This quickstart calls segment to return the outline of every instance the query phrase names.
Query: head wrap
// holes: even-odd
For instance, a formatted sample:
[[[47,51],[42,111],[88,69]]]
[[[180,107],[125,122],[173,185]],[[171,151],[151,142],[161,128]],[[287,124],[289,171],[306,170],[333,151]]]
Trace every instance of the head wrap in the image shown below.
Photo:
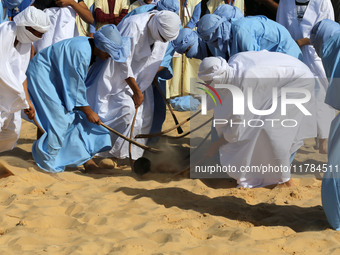
[[[230,22],[232,18],[236,19],[243,18],[244,16],[242,12],[237,7],[229,5],[230,4],[223,4],[219,6],[218,6],[214,12],[214,14],[219,16],[222,17],[226,18],[226,20]]]
[[[338,23],[328,19],[324,19],[316,24],[313,28],[311,32],[310,38],[311,42],[319,56],[322,57],[322,47],[323,43],[324,43],[334,35],[340,33],[340,24],[338,24]]]
[[[198,23],[198,28],[197,30],[198,34],[205,42],[214,47],[217,48],[224,54],[230,53],[230,49],[229,42],[231,34],[231,23],[226,20],[226,18],[213,14],[207,14],[202,17]]]
[[[218,78],[227,74],[229,69],[232,69],[224,58],[220,57],[208,57],[203,59],[202,63],[200,64],[198,76],[199,78],[208,83],[212,82],[214,79]]]
[[[10,9],[14,9],[14,8],[19,6],[23,0],[3,0],[2,3],[3,1],[3,6],[6,8]]]
[[[155,5],[158,7],[156,7],[158,11],[166,10],[171,11],[177,14],[179,13],[180,5],[178,0],[161,0]]]
[[[139,4],[142,6],[143,5],[145,5],[148,4],[143,1],[145,0],[138,0]],[[152,0],[153,1],[149,4],[157,5],[155,4],[160,0]]]
[[[35,30],[41,33],[44,33],[48,31],[50,27],[50,22],[47,14],[40,10],[32,6],[29,6],[23,11],[14,17],[14,21],[16,25],[16,33],[18,41],[22,43],[32,43],[42,38],[36,36],[26,29],[25,27],[31,27]]]
[[[104,26],[94,34],[94,42],[96,47],[102,51],[107,52],[115,62],[126,62],[126,59],[129,57],[130,51],[131,42],[129,37],[122,37],[119,32],[116,26],[112,24]]]
[[[178,53],[183,54],[190,47],[191,47],[189,51],[185,54],[188,58],[192,58],[203,59],[203,56],[207,56],[207,48],[206,43],[202,41],[202,39],[198,37],[197,32],[192,30],[188,28],[184,28],[182,29],[181,29],[178,36],[175,40],[171,42],[174,48]]]
[[[183,54],[189,47],[194,45],[194,44],[198,39],[198,37],[197,32],[192,30],[188,28],[184,28],[180,30],[178,37],[174,40],[173,39],[172,44],[176,52]]]
[[[163,38],[164,38],[166,42],[176,39],[179,33],[180,26],[181,22],[179,16],[176,14],[172,12],[168,11],[161,11],[156,13],[155,13],[149,21],[148,24],[149,31],[155,41],[163,41],[162,37]]]

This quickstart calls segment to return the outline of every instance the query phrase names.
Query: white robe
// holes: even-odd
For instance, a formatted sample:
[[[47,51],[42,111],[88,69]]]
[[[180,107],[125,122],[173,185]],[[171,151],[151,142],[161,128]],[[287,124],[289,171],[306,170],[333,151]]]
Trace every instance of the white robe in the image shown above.
[[[49,31],[44,34],[41,40],[36,41],[34,44],[35,51],[38,52],[45,48],[62,40],[71,38],[79,35],[78,30],[76,24],[76,14],[75,10],[71,7],[55,7],[51,8],[48,8],[43,11],[48,15],[50,20],[51,24]],[[74,0],[77,2],[79,1]]]
[[[240,125],[215,125],[219,137],[223,137],[228,143],[220,147],[220,160],[222,166],[234,166],[239,170],[246,166],[287,166],[289,171],[290,156],[300,148],[306,138],[314,137],[316,133],[316,126],[314,116],[315,101],[313,96],[314,88],[313,75],[307,66],[297,59],[286,54],[264,51],[258,52],[247,52],[239,53],[230,58],[228,64],[232,68],[227,77],[223,77],[214,80],[213,84],[231,84],[240,88],[245,95],[248,87],[253,87],[254,108],[260,110],[270,109],[272,104],[272,88],[277,87],[280,95],[281,88],[301,88],[308,89],[312,94],[312,100],[303,105],[311,112],[312,116],[307,117],[296,107],[292,105],[287,106],[287,116],[281,116],[280,99],[276,111],[270,115],[260,116],[251,113],[245,103],[245,115],[233,115],[233,99],[231,93],[226,89],[217,90],[221,96],[223,106],[214,107],[214,119],[224,119],[236,122],[248,121],[254,119],[261,119],[265,124],[259,128]],[[290,171],[286,172],[280,172],[264,174],[247,172],[228,172],[229,176],[237,180],[239,185],[246,188],[252,188],[276,184],[288,181],[290,177]],[[280,122],[285,119],[294,119],[299,123],[295,128],[282,127]],[[290,93],[288,98],[302,98],[301,93],[294,94]],[[278,119],[281,121],[275,121],[274,129],[266,119]],[[252,121],[251,125],[261,125]]]
[[[0,65],[0,142],[0,152],[12,149],[15,145],[19,137],[21,122],[20,111],[28,107],[23,86],[23,82],[27,79],[25,73],[29,64],[31,44],[23,44],[19,43],[15,49],[14,47],[14,43],[16,36],[16,27],[14,22],[5,22],[0,25],[0,54],[1,58]]]
[[[283,1],[280,1],[277,13],[277,22],[285,26],[292,36],[294,40],[305,38],[310,38],[310,34],[313,27],[316,23],[324,19],[329,19],[334,20],[334,11],[330,0],[310,0],[302,20],[298,21],[296,9],[295,0],[287,0]],[[320,138],[328,138],[331,121],[332,121],[335,115],[335,111],[324,102],[326,93],[328,87],[328,83],[322,62],[315,51],[314,47],[311,45],[306,45],[301,48],[304,62],[310,69],[313,73],[317,80],[316,86],[317,112],[318,136]]]
[[[118,63],[110,59],[106,61],[101,69],[95,76],[95,78],[91,77],[91,82],[86,86],[90,86],[87,92],[88,101],[92,109],[97,112],[103,123],[107,124],[112,128],[125,135],[130,136],[132,120],[135,113],[134,103],[131,96],[134,94],[125,81],[126,77],[134,77],[144,96],[144,103],[139,107],[132,137],[140,133],[149,133],[151,128],[153,113],[153,93],[151,84],[158,70],[167,49],[168,43],[156,41],[152,53],[149,44],[149,35],[147,29],[147,23],[153,12],[148,12],[126,18],[117,26],[122,36],[131,37],[131,52],[129,57],[125,63]],[[110,157],[125,158],[129,157],[128,148],[128,143],[112,134],[113,149],[108,152],[99,154],[103,157]],[[143,155],[143,150],[136,146],[132,145],[132,158],[137,159]],[[138,139],[138,142],[145,144],[148,139]]]

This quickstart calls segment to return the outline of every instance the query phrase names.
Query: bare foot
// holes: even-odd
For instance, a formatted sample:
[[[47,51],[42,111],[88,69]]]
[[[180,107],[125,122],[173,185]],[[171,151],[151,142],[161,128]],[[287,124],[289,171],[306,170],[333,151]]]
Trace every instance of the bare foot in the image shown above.
[[[328,139],[319,139],[319,153],[322,154],[327,154],[328,152]]]
[[[109,174],[109,172],[102,169],[95,163],[93,159],[91,159],[84,164],[85,171],[84,171],[85,173],[94,174]]]

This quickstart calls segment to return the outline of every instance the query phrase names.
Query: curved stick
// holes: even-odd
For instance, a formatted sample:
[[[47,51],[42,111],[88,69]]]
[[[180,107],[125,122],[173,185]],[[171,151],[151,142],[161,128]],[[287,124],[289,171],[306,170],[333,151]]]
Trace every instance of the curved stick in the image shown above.
[[[131,127],[130,132],[130,138],[132,141],[133,132],[135,123],[138,110],[138,106],[135,110],[135,112]],[[133,162],[131,150],[131,141],[129,141],[129,159],[131,168],[133,171]]]
[[[199,126],[190,131],[179,136],[171,136],[163,135],[163,136],[168,138],[171,139],[177,139],[182,138],[198,130],[204,126],[208,123],[212,121],[213,117],[211,118]]]
[[[35,117],[34,116],[33,120],[39,131],[43,134],[46,132],[44,130],[37,121]]]
[[[163,100],[167,106],[171,114],[176,125],[180,124],[179,123],[177,118],[171,106],[167,100],[163,92],[159,86],[157,82],[156,83],[154,80],[153,85],[156,87],[160,94]],[[182,128],[179,126],[178,125],[177,130],[178,134],[182,134],[183,132]]]
[[[116,135],[122,138],[143,149],[154,153],[157,153],[164,152],[158,149],[147,146],[139,143],[123,135],[117,131],[102,123],[101,125],[107,129],[112,132]]]
[[[198,115],[201,111],[202,110],[199,110],[196,112],[191,116],[187,118],[187,119],[172,127],[159,133],[147,134],[140,134],[135,136],[135,139],[142,138],[149,138],[154,137],[161,136],[167,133],[172,131],[178,127],[186,123]]]

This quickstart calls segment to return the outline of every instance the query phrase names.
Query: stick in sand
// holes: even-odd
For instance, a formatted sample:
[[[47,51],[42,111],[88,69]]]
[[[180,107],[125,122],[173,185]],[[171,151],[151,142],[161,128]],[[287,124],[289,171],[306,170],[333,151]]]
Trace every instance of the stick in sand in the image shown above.
[[[190,166],[183,170],[173,175],[172,177],[176,177],[186,173],[191,171],[189,170],[194,167],[203,162],[206,158],[206,156],[205,156],[199,160],[194,164],[191,166]]]
[[[167,106],[170,111],[176,125],[178,125],[179,123],[175,114],[171,106],[167,100],[164,94],[163,93],[163,92],[157,83],[158,82],[153,82],[153,84],[158,90]],[[181,129],[180,125],[177,128],[177,130],[178,134],[182,134],[183,132],[182,127]]]
[[[141,148],[148,151],[155,153],[159,153],[164,152],[158,149],[147,146],[139,143],[123,135],[117,131],[102,123],[101,125],[107,129],[112,132],[116,135],[124,139]]]
[[[154,137],[161,136],[169,132],[170,132],[180,126],[186,123],[191,120],[198,115],[201,111],[199,110],[191,116],[189,117],[185,120],[174,126],[159,133],[147,134],[140,134],[135,136],[135,139],[142,138],[149,138]]]

